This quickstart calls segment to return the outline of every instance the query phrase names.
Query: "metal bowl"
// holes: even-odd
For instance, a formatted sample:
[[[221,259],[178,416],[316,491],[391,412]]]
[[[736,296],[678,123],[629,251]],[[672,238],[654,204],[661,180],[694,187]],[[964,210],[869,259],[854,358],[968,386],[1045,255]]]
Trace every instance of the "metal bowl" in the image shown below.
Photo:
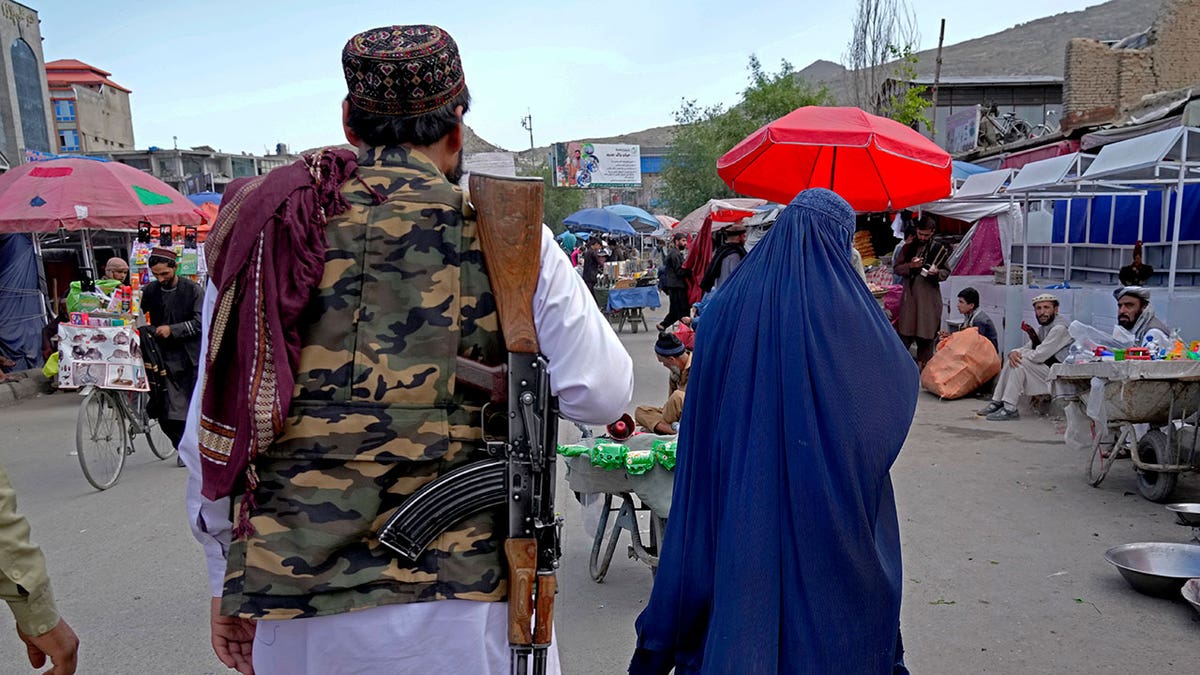
[[[1200,578],[1194,578],[1185,583],[1181,590],[1182,597],[1198,612],[1200,612]]]
[[[1180,525],[1195,527],[1200,527],[1200,504],[1196,503],[1178,503],[1165,505],[1167,509],[1176,515],[1177,521]]]
[[[1177,597],[1184,583],[1193,578],[1200,577],[1200,546],[1190,544],[1168,543],[1131,543],[1109,549],[1105,554],[1105,559],[1116,567],[1129,584],[1137,591],[1157,597]]]

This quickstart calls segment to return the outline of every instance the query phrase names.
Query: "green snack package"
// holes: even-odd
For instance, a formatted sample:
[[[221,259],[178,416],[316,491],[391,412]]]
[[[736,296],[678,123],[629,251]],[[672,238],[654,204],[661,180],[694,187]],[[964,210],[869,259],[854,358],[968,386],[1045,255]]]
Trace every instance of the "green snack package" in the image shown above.
[[[557,452],[565,457],[575,457],[589,453],[588,452],[588,448],[582,445],[573,444],[569,445],[558,445]]]
[[[655,457],[652,450],[630,450],[626,453],[625,462],[625,468],[627,473],[631,475],[640,475],[644,474],[653,468],[655,461]]]
[[[617,443],[597,443],[593,448],[590,456],[592,465],[603,469],[610,470],[624,467],[626,453],[629,451],[625,445]]]
[[[659,440],[654,442],[652,449],[653,454],[659,465],[668,470],[673,470],[676,463],[676,452],[677,442],[673,440],[669,441],[665,440]]]

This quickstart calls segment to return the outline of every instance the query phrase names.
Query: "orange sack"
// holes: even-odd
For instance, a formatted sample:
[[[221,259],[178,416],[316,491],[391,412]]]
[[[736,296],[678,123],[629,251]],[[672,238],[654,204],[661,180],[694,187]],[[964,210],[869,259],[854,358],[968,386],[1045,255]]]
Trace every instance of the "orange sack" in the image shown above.
[[[976,326],[952,334],[938,344],[938,349],[921,374],[921,384],[924,389],[944,399],[950,400],[961,398],[970,394],[997,375],[1002,370],[999,356],[989,340],[980,335]]]

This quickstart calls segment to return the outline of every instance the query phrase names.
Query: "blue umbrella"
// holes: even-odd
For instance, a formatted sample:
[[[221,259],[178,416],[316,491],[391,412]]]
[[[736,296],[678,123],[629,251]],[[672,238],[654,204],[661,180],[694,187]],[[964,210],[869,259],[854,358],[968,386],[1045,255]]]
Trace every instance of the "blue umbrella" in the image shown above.
[[[198,207],[206,203],[211,203],[220,205],[223,196],[222,194],[210,191],[203,192],[187,195],[187,198]]]
[[[658,228],[661,224],[653,215],[642,209],[637,207],[621,204],[605,206],[605,209],[615,213],[633,225],[641,224],[653,228]]]
[[[585,230],[617,234],[634,235],[638,234],[627,221],[611,211],[599,208],[591,208],[578,211],[563,219],[563,223],[569,226],[574,230]]]

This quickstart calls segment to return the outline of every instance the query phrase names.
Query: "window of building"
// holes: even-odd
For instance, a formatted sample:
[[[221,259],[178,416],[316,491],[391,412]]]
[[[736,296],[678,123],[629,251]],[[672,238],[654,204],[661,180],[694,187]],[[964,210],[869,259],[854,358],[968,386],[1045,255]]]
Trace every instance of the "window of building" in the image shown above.
[[[50,153],[50,137],[44,105],[45,95],[41,85],[43,74],[42,66],[32,48],[22,39],[18,38],[10,45],[10,54],[17,99],[21,120],[21,132],[25,149]]]
[[[55,99],[53,102],[56,120],[59,122],[69,122],[76,121],[75,101],[70,99]]]
[[[61,152],[78,152],[80,149],[79,135],[77,131],[72,129],[68,129],[59,131],[59,143]]]

